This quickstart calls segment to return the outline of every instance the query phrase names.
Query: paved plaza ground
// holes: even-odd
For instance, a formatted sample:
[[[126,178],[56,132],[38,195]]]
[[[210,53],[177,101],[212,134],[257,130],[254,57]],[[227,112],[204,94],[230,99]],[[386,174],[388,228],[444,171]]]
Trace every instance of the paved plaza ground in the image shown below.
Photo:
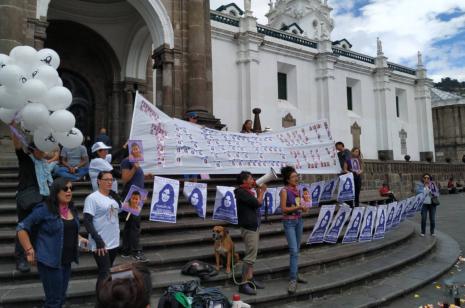
[[[428,304],[434,304],[434,307],[439,307],[437,302],[446,302],[453,303],[453,297],[445,290],[443,280],[453,277],[459,279],[465,282],[465,262],[458,262],[456,266],[447,273],[434,281],[413,293],[405,296],[391,303],[386,307],[393,308],[401,308],[419,307]],[[436,225],[437,229],[453,237],[459,244],[462,251],[465,251],[465,193],[450,195],[444,195],[440,197],[441,205],[437,208]],[[460,297],[465,300],[465,287],[460,290]],[[416,221],[420,224],[420,215],[416,215]],[[429,223],[426,236],[429,236]]]
[[[406,295],[382,307],[391,308],[414,308],[429,304],[433,304],[435,308],[439,307],[438,302],[442,303],[446,302],[453,303],[454,299],[447,291],[444,287],[443,280],[451,278],[461,279],[465,283],[465,262],[458,262],[452,269],[437,279],[412,293]],[[465,251],[465,194],[456,194],[454,195],[445,195],[440,197],[441,205],[437,208],[436,225],[437,230],[441,231],[453,237],[459,244],[462,251]],[[294,302],[283,306],[286,308],[297,308],[306,307],[304,302]],[[460,297],[465,300],[465,286],[460,291]],[[416,215],[415,221],[420,224],[420,215]],[[429,236],[429,223],[427,229],[427,234],[425,238]],[[347,308],[351,308],[349,305]]]

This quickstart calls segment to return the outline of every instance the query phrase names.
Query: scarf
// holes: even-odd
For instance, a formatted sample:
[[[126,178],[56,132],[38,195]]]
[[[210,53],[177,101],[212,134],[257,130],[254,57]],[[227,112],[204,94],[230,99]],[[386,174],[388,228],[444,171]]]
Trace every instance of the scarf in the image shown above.
[[[53,181],[50,171],[48,167],[48,163],[44,160],[39,160],[34,157],[32,153],[29,156],[33,162],[34,164],[37,182],[39,187],[39,191],[42,196],[49,196],[50,192],[49,190],[49,186]]]
[[[247,184],[243,184],[239,186],[241,187],[241,188],[245,190],[250,194],[255,197],[256,196],[254,191],[250,188],[249,187]]]
[[[64,204],[62,205],[60,204],[59,208],[60,214],[63,219],[67,219],[69,211],[69,209],[68,204]]]
[[[295,197],[299,197],[300,195],[299,191],[297,187],[292,187],[289,185],[285,187],[287,188],[286,189],[292,193]]]

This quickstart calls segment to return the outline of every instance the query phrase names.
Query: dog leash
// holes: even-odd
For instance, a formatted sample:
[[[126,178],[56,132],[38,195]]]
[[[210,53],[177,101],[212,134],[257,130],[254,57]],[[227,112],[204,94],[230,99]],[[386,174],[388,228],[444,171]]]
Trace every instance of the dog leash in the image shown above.
[[[256,291],[256,287],[254,283],[252,281],[238,282],[237,281],[235,275],[235,268],[234,259],[235,251],[233,246],[232,251],[231,257],[232,271],[232,275],[233,281],[237,287],[238,286],[239,286],[247,284],[251,284],[254,290]]]

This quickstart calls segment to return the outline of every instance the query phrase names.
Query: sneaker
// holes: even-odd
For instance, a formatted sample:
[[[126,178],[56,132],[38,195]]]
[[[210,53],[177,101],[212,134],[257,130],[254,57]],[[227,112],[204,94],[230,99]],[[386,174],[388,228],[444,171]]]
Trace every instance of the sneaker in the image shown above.
[[[255,278],[252,278],[251,283],[253,283],[254,284],[256,289],[264,289],[265,287],[263,283],[259,281],[255,280]]]
[[[426,235],[423,233],[421,233],[420,236],[423,237]]]
[[[298,274],[297,278],[297,282],[300,283],[307,284],[308,282],[302,275]]]
[[[30,267],[27,261],[23,259],[19,259],[21,260],[18,260],[16,265],[16,269],[22,273],[26,273],[30,272]]]
[[[435,237],[437,235],[434,233],[432,233],[431,236]]]
[[[288,288],[288,293],[291,295],[295,294],[297,289],[297,281],[293,280],[292,279],[289,283]]]
[[[239,292],[243,294],[250,295],[255,295],[257,294],[256,290],[255,290],[251,287],[249,283],[244,283],[244,284],[239,286]]]
[[[135,261],[140,262],[147,262],[148,260],[145,256],[142,251],[138,251],[138,252],[132,255],[132,257]]]
[[[123,259],[127,259],[131,257],[131,254],[127,252],[123,252],[122,251],[121,256]]]

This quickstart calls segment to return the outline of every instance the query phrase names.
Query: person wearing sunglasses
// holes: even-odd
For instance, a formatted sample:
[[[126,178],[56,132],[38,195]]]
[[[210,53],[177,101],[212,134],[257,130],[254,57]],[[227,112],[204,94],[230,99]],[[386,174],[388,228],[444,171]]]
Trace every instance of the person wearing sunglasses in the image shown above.
[[[426,223],[428,214],[429,212],[430,228],[430,232],[431,236],[435,236],[435,225],[436,205],[432,205],[432,197],[431,186],[432,176],[426,172],[422,177],[421,183],[417,187],[416,194],[425,194],[425,197],[421,211],[421,237],[425,236],[426,230]]]
[[[26,252],[27,260],[31,265],[37,264],[37,268],[42,282],[45,295],[45,303],[44,307],[62,307],[66,299],[66,293],[71,272],[71,262],[78,263],[78,246],[87,246],[88,241],[79,235],[79,220],[78,213],[72,202],[72,184],[69,179],[59,178],[52,183],[50,190],[50,197],[45,201],[36,206],[30,215],[19,223],[17,227],[17,235],[20,243]],[[30,235],[33,227],[36,231],[36,236],[35,247],[31,243]]]
[[[110,171],[101,171],[97,177],[97,181],[99,189],[86,197],[84,204],[84,225],[89,235],[89,248],[93,253],[94,258],[97,264],[98,270],[97,289],[101,281],[108,277],[119,247],[119,234],[120,232],[118,215],[121,209],[122,204],[119,195],[112,190],[113,176]]]

